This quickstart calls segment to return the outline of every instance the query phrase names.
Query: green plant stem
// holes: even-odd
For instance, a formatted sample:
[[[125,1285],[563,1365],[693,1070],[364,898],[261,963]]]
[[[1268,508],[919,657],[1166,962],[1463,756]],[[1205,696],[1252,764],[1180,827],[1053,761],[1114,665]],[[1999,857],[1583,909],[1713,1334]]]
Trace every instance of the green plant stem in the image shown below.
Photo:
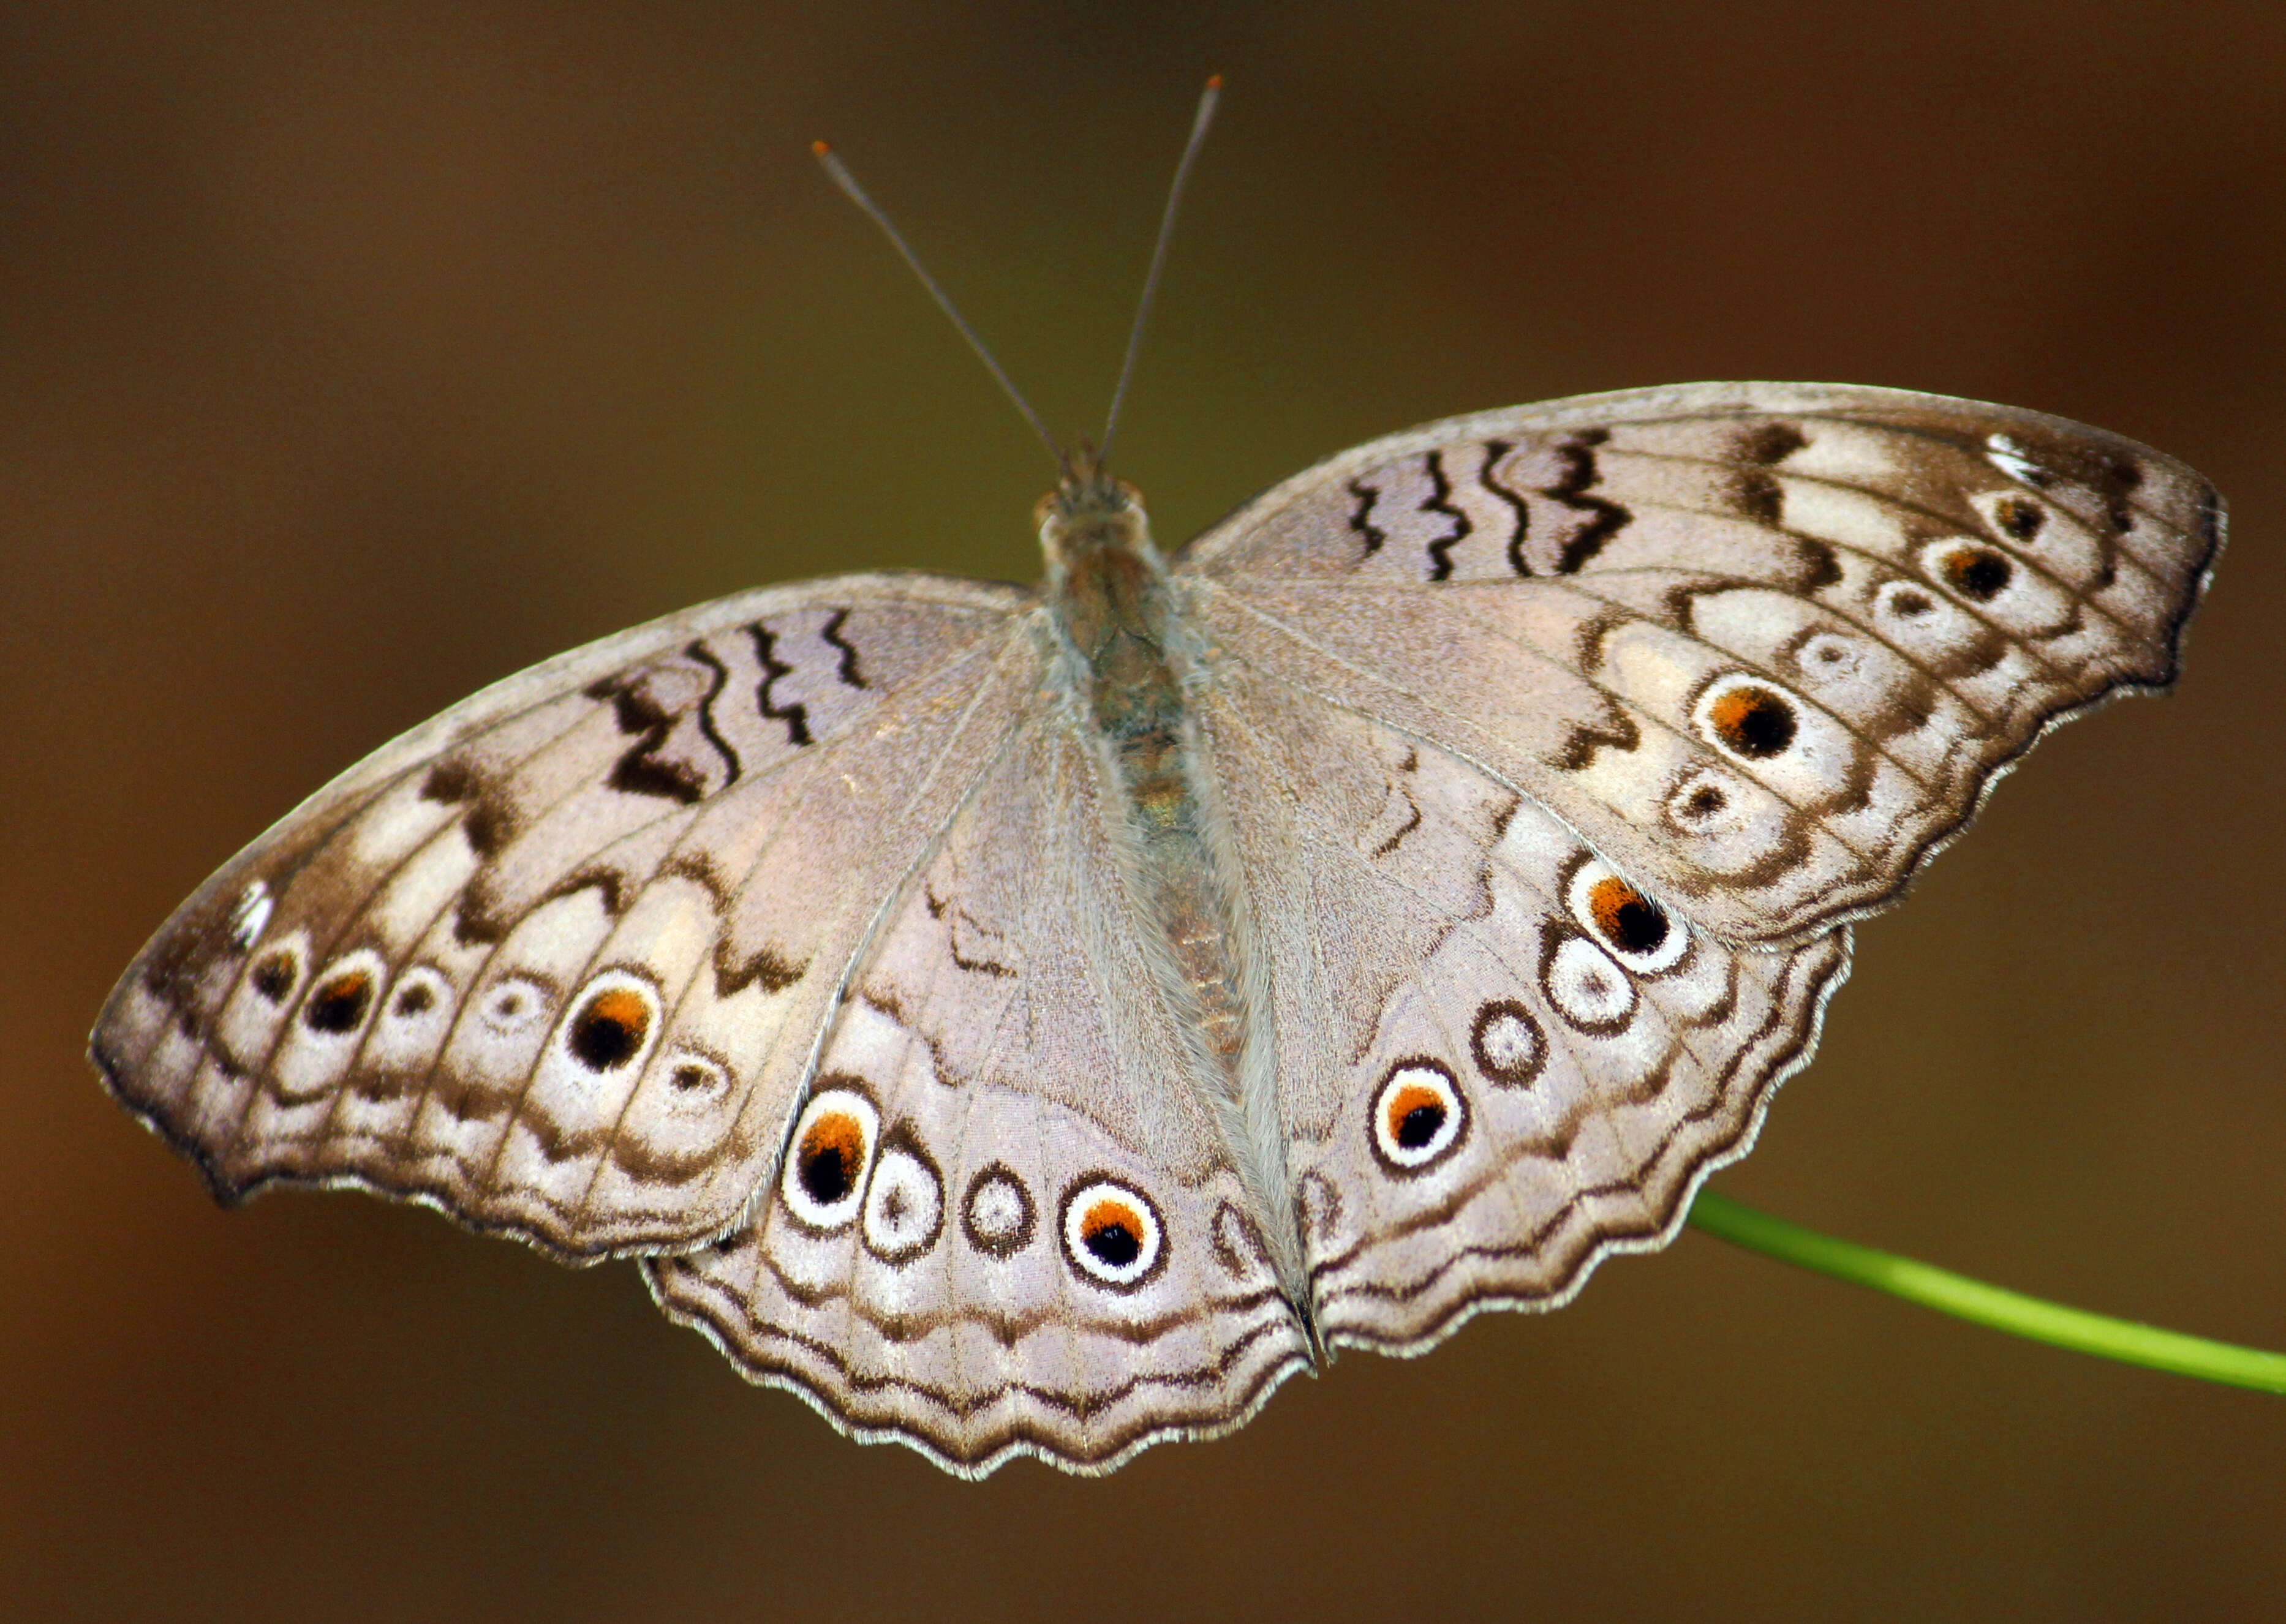
[[[1701,1189],[1687,1219],[1694,1228],[1734,1244],[2009,1334],[2096,1356],[2228,1385],[2286,1394],[2286,1354],[2240,1346],[2076,1309],[1995,1286],[1919,1261],[1841,1240],[1760,1212],[1725,1196]]]

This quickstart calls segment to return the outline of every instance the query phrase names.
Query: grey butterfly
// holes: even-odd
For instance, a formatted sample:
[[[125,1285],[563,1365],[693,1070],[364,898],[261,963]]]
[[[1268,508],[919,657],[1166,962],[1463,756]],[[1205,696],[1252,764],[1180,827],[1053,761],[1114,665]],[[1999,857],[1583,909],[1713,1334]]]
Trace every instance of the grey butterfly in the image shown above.
[[[1038,509],[1047,579],[1029,590],[922,575],[858,575],[745,592],[616,635],[501,682],[376,752],[245,850],[184,905],[118,984],[91,1042],[107,1087],[233,1201],[274,1183],[354,1187],[419,1202],[572,1263],[635,1255],[664,1311],[862,1440],[896,1439],[970,1476],[1020,1454],[1103,1472],[1159,1439],[1219,1434],[1342,1346],[1417,1353],[1481,1308],[1557,1306],[1607,1254],[1664,1244],[1707,1173],[1746,1152],[1778,1082],[1805,1063],[1849,958],[1849,920],[1887,906],[2046,729],[2117,694],[2164,687],[2223,537],[2219,496],[2184,466],[2116,436],[2025,412],[1879,388],[1721,383],[1606,395],[1455,419],[1362,445],[1279,485],[1163,561],[1134,490],[1081,457]]]

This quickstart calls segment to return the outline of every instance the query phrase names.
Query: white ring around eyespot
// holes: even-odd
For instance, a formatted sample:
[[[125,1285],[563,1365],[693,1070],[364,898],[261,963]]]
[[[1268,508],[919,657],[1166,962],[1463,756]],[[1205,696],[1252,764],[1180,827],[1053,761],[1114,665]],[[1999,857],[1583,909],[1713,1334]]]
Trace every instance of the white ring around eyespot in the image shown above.
[[[647,979],[624,970],[610,969],[595,975],[567,1000],[550,1044],[558,1059],[572,1076],[592,1079],[608,1075],[622,1078],[637,1076],[663,1036],[664,1015],[657,989]],[[635,1053],[626,1061],[607,1068],[593,1068],[573,1053],[571,1047],[579,1022],[597,997],[614,992],[630,992],[642,1003],[645,1012],[645,1025]]]
[[[1629,969],[1642,974],[1657,974],[1673,967],[1689,948],[1689,929],[1678,915],[1653,900],[1601,859],[1591,858],[1578,867],[1567,888],[1567,901],[1573,916],[1604,949]],[[1599,926],[1592,909],[1592,893],[1596,885],[1605,879],[1617,880],[1657,910],[1666,925],[1666,932],[1658,944],[1647,951],[1635,952],[1611,939]]]
[[[1803,740],[1806,703],[1783,684],[1750,673],[1732,671],[1714,679],[1702,690],[1692,708],[1691,721],[1696,734],[1726,757],[1743,764],[1751,771],[1765,771],[1800,750]],[[1713,708],[1725,695],[1741,688],[1753,688],[1776,695],[1788,705],[1793,731],[1785,748],[1764,756],[1751,756],[1732,747],[1714,723]]]
[[[816,1094],[806,1105],[787,1145],[781,1179],[781,1194],[790,1212],[803,1223],[816,1229],[831,1230],[843,1227],[857,1215],[864,1196],[866,1178],[879,1137],[879,1113],[870,1100],[851,1089],[834,1088]],[[858,1165],[854,1171],[848,1190],[837,1201],[824,1204],[814,1198],[801,1181],[801,1149],[810,1131],[821,1118],[835,1113],[847,1114],[858,1123],[863,1142]]]
[[[1444,1157],[1456,1144],[1467,1122],[1467,1107],[1448,1073],[1440,1067],[1414,1061],[1397,1064],[1386,1078],[1374,1097],[1372,1127],[1376,1149],[1384,1161],[1399,1170],[1412,1172],[1423,1169]],[[1407,1146],[1399,1140],[1391,1119],[1391,1105],[1405,1090],[1417,1087],[1434,1094],[1442,1110],[1442,1118],[1430,1138],[1420,1146]]]
[[[1076,1188],[1064,1202],[1061,1228],[1066,1256],[1087,1278],[1118,1290],[1137,1287],[1153,1273],[1160,1261],[1163,1241],[1159,1217],[1153,1204],[1135,1188],[1119,1181],[1099,1179]],[[1101,1201],[1115,1201],[1136,1216],[1142,1231],[1136,1256],[1124,1265],[1110,1264],[1094,1255],[1085,1244],[1084,1221],[1092,1207]]]
[[[1593,1033],[1608,1032],[1624,1025],[1634,1011],[1636,997],[1632,977],[1605,952],[1596,938],[1567,935],[1549,961],[1543,990],[1559,1014],[1573,1026]]]
[[[867,1250],[888,1263],[903,1263],[930,1249],[943,1230],[944,1195],[941,1176],[907,1143],[890,1143],[876,1158],[863,1203],[862,1232]],[[902,1206],[903,1211],[892,1213],[892,1206]]]
[[[551,1016],[554,999],[551,990],[530,977],[509,975],[485,990],[481,994],[477,1013],[483,1026],[500,1036],[510,1036],[528,1031],[534,1024]]]

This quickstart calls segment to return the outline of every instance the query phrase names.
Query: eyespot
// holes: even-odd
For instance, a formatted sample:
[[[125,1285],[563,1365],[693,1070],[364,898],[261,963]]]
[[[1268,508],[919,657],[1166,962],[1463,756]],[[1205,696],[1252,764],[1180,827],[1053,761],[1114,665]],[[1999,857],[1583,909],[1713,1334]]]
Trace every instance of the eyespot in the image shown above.
[[[1393,1063],[1376,1094],[1370,1142],[1376,1156],[1391,1171],[1403,1174],[1419,1173],[1448,1155],[1460,1142],[1468,1123],[1467,1108],[1448,1069],[1438,1061],[1413,1056]]]
[[[273,899],[265,883],[258,879],[249,883],[233,906],[227,926],[228,938],[233,948],[241,953],[249,950],[259,938],[272,913]]]
[[[1537,1017],[1524,1005],[1513,1000],[1489,1000],[1480,1007],[1471,1025],[1470,1055],[1479,1072],[1500,1087],[1523,1087],[1533,1082],[1545,1064],[1549,1047]]]
[[[1036,1230],[1037,1216],[1033,1202],[1021,1180],[1003,1164],[995,1162],[979,1172],[970,1182],[963,1205],[962,1228],[967,1241],[978,1251],[994,1258],[1009,1257],[1029,1244]]]
[[[272,951],[256,962],[250,976],[250,982],[256,992],[272,1004],[283,1004],[290,997],[299,981],[301,971],[299,956],[293,949],[281,947]]]
[[[1632,978],[1595,939],[1561,929],[1549,934],[1555,938],[1545,953],[1541,970],[1541,990],[1550,1004],[1569,1025],[1591,1035],[1610,1036],[1626,1029],[1637,1000]]]
[[[373,1008],[384,968],[378,955],[370,950],[359,950],[336,961],[315,979],[302,1005],[301,1022],[311,1032],[328,1037],[346,1036],[360,1029]]]
[[[729,1092],[731,1079],[727,1067],[718,1058],[680,1048],[669,1055],[665,1065],[665,1102],[669,1110],[679,1111],[702,1110],[719,1103]]]
[[[428,966],[416,966],[400,976],[387,1004],[385,1019],[392,1021],[411,1021],[450,1004],[451,985],[439,972]]]
[[[1991,501],[1989,512],[1990,521],[2004,535],[2019,543],[2029,543],[2037,537],[2046,523],[2048,513],[2037,502],[2020,495],[2006,494]]]
[[[1139,1289],[1157,1271],[1164,1259],[1161,1219],[1148,1198],[1130,1184],[1102,1175],[1088,1175],[1073,1186],[1064,1198],[1060,1228],[1067,1260],[1085,1280],[1121,1292]]]
[[[1668,821],[1684,834],[1707,837],[1743,829],[1750,819],[1737,786],[1724,773],[1699,766],[1687,773],[1668,794],[1663,807]]]
[[[1845,682],[1859,675],[1864,666],[1864,649],[1857,640],[1830,632],[1818,632],[1802,642],[1794,655],[1795,664],[1814,683]]]
[[[1688,929],[1601,859],[1591,859],[1580,864],[1567,885],[1567,898],[1573,915],[1627,967],[1641,974],[1655,974],[1673,967],[1688,947]]]
[[[627,972],[615,970],[601,973],[588,983],[560,1038],[564,1051],[586,1071],[598,1075],[622,1071],[637,1062],[649,1048],[659,1016],[658,995],[647,981]]]
[[[484,992],[477,1011],[481,1023],[497,1035],[509,1036],[524,1031],[548,1014],[555,997],[548,988],[529,977],[509,976]]]
[[[1876,597],[1876,609],[1888,616],[1908,622],[1918,622],[1929,616],[1937,606],[1936,601],[1925,591],[1906,582],[1893,581],[1881,587]]]
[[[782,1193],[786,1205],[796,1219],[811,1228],[829,1231],[847,1225],[857,1215],[869,1159],[879,1132],[879,1114],[869,1098],[846,1085],[856,1079],[838,1076],[820,1079],[820,1088],[806,1105],[795,1129],[782,1181]]]
[[[893,1128],[875,1165],[863,1204],[862,1233],[867,1250],[887,1263],[902,1264],[921,1255],[934,1244],[943,1227],[942,1181],[932,1160],[909,1132]]]
[[[1748,761],[1762,761],[1781,755],[1792,745],[1800,729],[1795,701],[1766,682],[1734,674],[1717,679],[1701,695],[1695,709],[1699,732],[1730,755]]]
[[[1956,539],[1937,542],[1924,549],[1923,561],[1927,572],[1958,595],[1979,603],[1990,602],[2007,588],[2014,576],[2014,565],[1998,550],[1975,543]]]

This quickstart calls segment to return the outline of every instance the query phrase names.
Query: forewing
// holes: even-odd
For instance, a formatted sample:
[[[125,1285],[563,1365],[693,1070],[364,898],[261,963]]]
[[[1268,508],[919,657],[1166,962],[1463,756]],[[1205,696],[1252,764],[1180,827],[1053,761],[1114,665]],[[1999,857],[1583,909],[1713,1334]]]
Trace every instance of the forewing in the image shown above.
[[[1020,1452],[1081,1471],[1107,1471],[1155,1440],[1217,1433],[1243,1422],[1307,1351],[1245,1212],[1243,1188],[1196,1093],[1181,1084],[1184,1044],[1160,998],[1121,878],[1100,761],[1068,726],[1046,715],[1013,741],[896,905],[832,1032],[782,1170],[751,1227],[712,1249],[645,1260],[655,1292],[670,1315],[704,1329],[753,1379],[796,1390],[845,1431],[915,1445],[953,1471],[977,1476]]]
[[[1665,1243],[1705,1173],[1746,1152],[1775,1086],[1809,1058],[1825,1001],[1848,972],[1846,925],[1778,951],[1727,945],[1665,912],[1533,802],[1448,752],[1259,675],[1230,672],[1201,704],[1205,741],[1228,804],[1277,1025],[1281,1090],[1315,1322],[1328,1342],[1417,1353],[1482,1306],[1554,1307],[1568,1298],[1603,1255]]]
[[[1889,901],[1916,865],[1971,817],[1987,784],[2053,724],[2114,694],[2170,684],[2182,633],[2222,540],[2222,502],[2184,466],[2119,437],[2034,413],[1898,391],[1824,386],[1714,384],[1596,396],[1450,420],[1359,448],[1273,489],[1187,547],[1178,563],[1188,608],[1214,650],[1459,754],[1539,804],[1703,929],[1738,941],[1796,939]]]
[[[566,1258],[692,1243],[728,1228],[768,1169],[851,956],[1037,686],[1038,655],[1018,590],[922,577],[861,576],[751,592],[619,634],[500,683],[384,748],[304,804],[233,860],[179,910],[117,985],[92,1038],[92,1054],[114,1095],[198,1164],[218,1195],[234,1199],[272,1181],[348,1183],[432,1204],[474,1227],[513,1232]]]

